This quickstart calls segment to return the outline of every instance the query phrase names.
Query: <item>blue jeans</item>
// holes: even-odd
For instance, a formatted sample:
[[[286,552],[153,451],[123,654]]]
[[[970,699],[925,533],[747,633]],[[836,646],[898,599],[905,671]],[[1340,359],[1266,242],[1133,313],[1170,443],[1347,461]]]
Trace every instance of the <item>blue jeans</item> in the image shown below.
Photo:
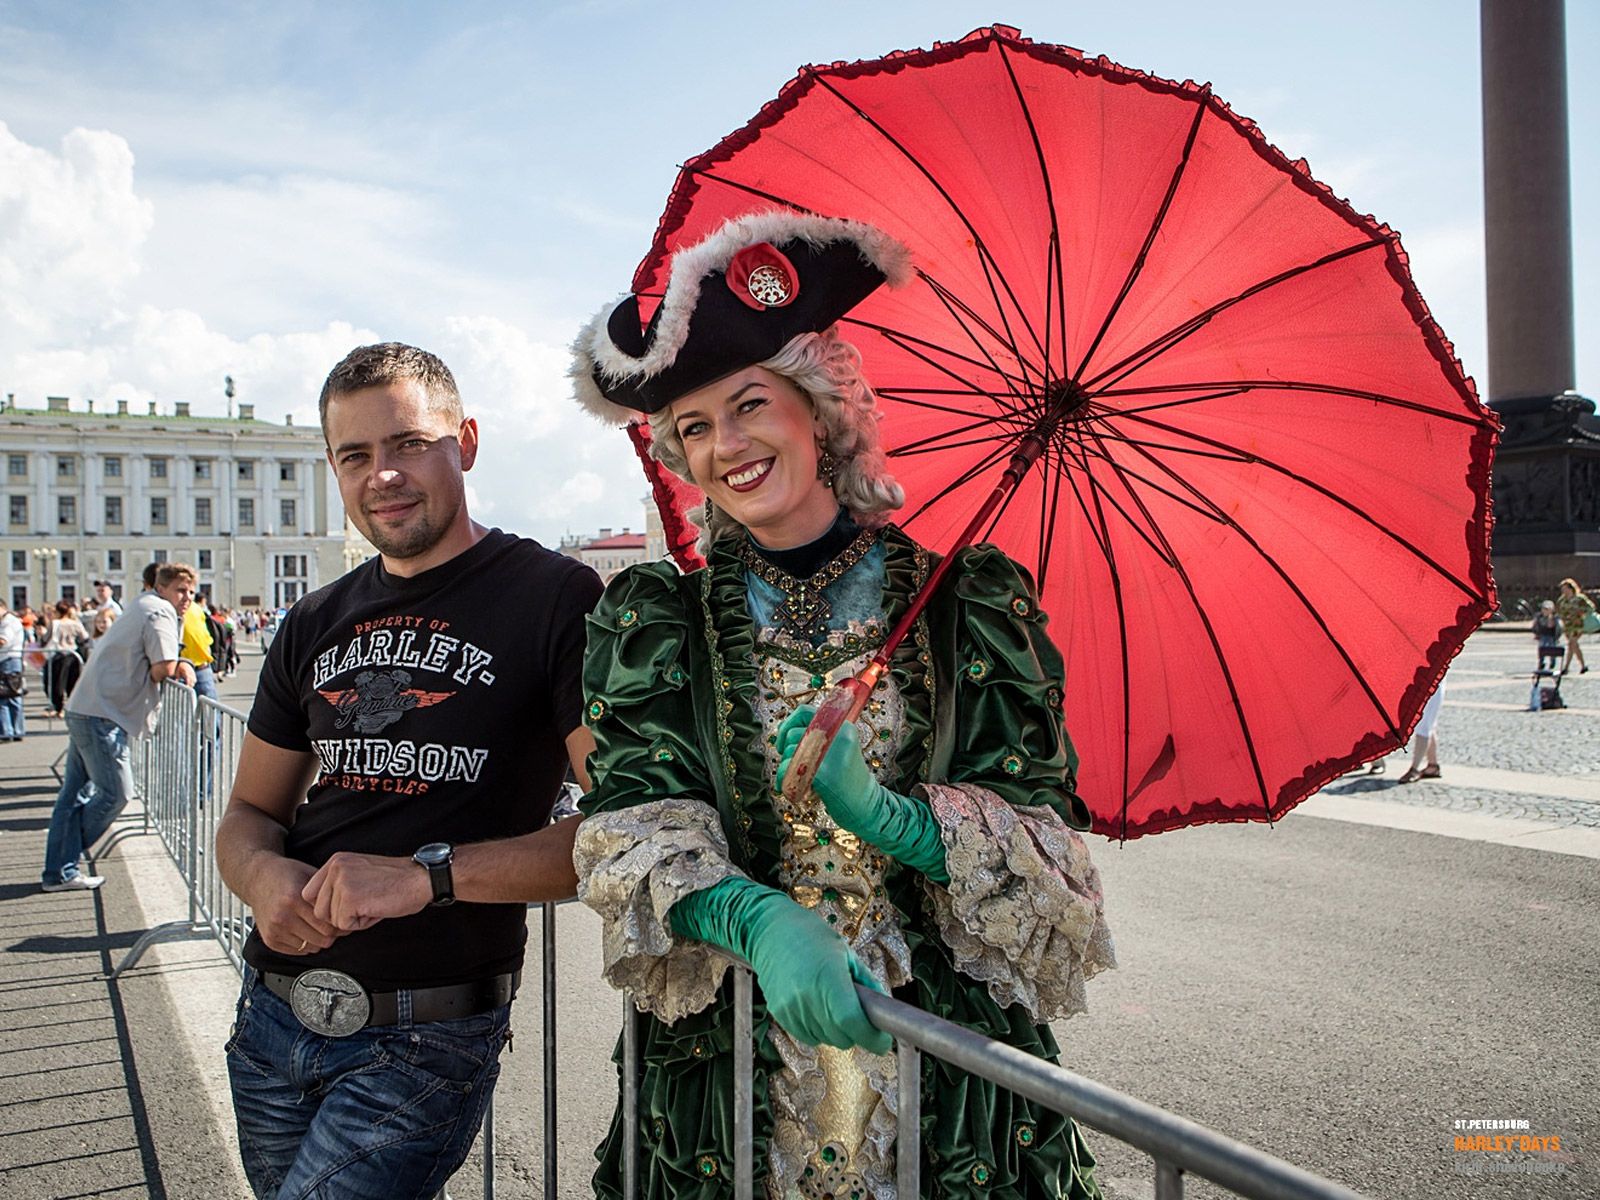
[[[22,696],[0,698],[0,739],[22,737],[25,731]],[[23,671],[21,656],[12,656],[7,658],[0,658],[0,672],[11,673],[19,673]]]
[[[69,713],[66,720],[69,745],[63,781],[50,821],[43,878],[46,883],[62,882],[78,874],[78,858],[102,836],[127,805],[133,789],[128,737],[121,727],[109,719]]]
[[[257,1200],[425,1200],[436,1195],[463,1162],[479,1130],[500,1069],[499,1054],[509,1035],[510,1005],[459,1020],[369,1027],[342,1038],[324,1037],[301,1026],[288,1004],[262,985],[254,969],[248,968],[226,1054],[244,1169]],[[402,992],[401,1011],[407,1014],[410,1002]]]

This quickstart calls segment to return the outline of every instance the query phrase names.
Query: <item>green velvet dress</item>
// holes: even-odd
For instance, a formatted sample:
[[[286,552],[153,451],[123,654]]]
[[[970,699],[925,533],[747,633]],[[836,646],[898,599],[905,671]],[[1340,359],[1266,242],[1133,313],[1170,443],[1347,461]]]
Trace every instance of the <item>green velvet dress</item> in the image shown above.
[[[588,722],[598,743],[576,851],[581,897],[603,916],[607,979],[630,990],[643,1013],[639,1193],[648,1200],[732,1194],[732,981],[717,950],[673,935],[667,914],[676,899],[735,873],[781,889],[831,923],[897,998],[1044,1058],[1058,1055],[1047,1021],[1084,1009],[1083,981],[1114,962],[1097,876],[1078,835],[1089,815],[1072,789],[1075,758],[1062,725],[1062,666],[1027,574],[992,546],[962,550],[938,597],[898,649],[859,723],[864,757],[886,786],[927,800],[941,827],[952,883],[942,888],[838,828],[818,802],[791,810],[774,789],[775,731],[783,717],[864,665],[928,575],[930,556],[892,525],[823,593],[831,607],[825,636],[798,638],[773,616],[785,596],[720,543],[706,569],[684,576],[663,562],[628,569],[614,580],[591,618],[585,673]],[[773,1197],[894,1200],[894,1056],[805,1046],[770,1021],[756,988],[754,1172]],[[1098,1197],[1091,1156],[1073,1122],[924,1055],[922,1115],[922,1187],[929,1196]],[[621,1111],[598,1152],[597,1195],[621,1196]]]

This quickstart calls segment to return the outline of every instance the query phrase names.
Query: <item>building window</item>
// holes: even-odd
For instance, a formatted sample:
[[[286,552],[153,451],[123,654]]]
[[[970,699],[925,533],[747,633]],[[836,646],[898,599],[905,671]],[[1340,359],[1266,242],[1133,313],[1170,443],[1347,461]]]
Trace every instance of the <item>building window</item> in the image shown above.
[[[123,552],[120,550],[109,550],[107,553],[107,569],[108,573],[113,573],[123,571]]]
[[[27,459],[25,455],[19,454],[9,454],[7,458],[7,473],[10,478],[25,478],[27,474]]]
[[[157,564],[164,564],[167,560],[167,552],[163,549],[153,549],[151,552],[151,562]]]
[[[61,598],[64,602],[75,604],[77,599],[75,585],[71,584],[63,584],[60,589]]]
[[[197,526],[206,527],[212,524],[212,503],[211,498],[202,498],[195,499],[195,522]]]
[[[212,462],[208,459],[201,459],[194,462],[194,478],[198,481],[209,481],[212,477]]]
[[[14,525],[28,525],[28,498],[24,495],[11,495],[9,499],[9,524]]]
[[[274,555],[275,577],[274,584],[274,599],[276,607],[289,607],[308,592],[307,555]]]
[[[10,568],[12,572],[21,572],[25,573],[27,570],[27,556],[26,551],[18,550],[12,550],[10,553]]]
[[[122,498],[117,496],[107,496],[105,500],[105,524],[110,525],[121,525],[123,520],[122,509]]]
[[[255,477],[254,467],[255,465],[253,460],[241,460],[237,462],[237,478],[241,481],[253,481]]]
[[[213,551],[209,549],[201,549],[197,551],[197,569],[203,571],[210,571],[213,567]]]
[[[296,477],[296,463],[292,460],[281,460],[279,463],[279,477],[281,482],[293,482]]]
[[[13,611],[20,611],[28,606],[28,588],[24,585],[14,585],[11,590],[11,597],[10,606]]]
[[[280,501],[280,532],[287,533],[297,528],[296,515],[296,502],[292,499],[285,499]]]
[[[149,474],[152,479],[163,479],[167,477],[167,459],[163,457],[152,457],[149,461]]]
[[[76,496],[58,496],[58,526],[69,527],[77,524],[76,501]]]
[[[167,501],[166,497],[151,497],[151,524],[156,525],[167,525]]]
[[[59,557],[59,571],[64,574],[76,572],[76,553],[72,550],[61,550]]]
[[[238,501],[238,523],[241,529],[253,529],[255,525],[255,513],[254,500],[249,498],[243,498]]]
[[[104,478],[120,478],[122,474],[122,460],[120,456],[105,456],[102,461]]]
[[[74,477],[76,473],[76,459],[71,456],[63,455],[57,457],[57,465],[56,472],[58,477]]]

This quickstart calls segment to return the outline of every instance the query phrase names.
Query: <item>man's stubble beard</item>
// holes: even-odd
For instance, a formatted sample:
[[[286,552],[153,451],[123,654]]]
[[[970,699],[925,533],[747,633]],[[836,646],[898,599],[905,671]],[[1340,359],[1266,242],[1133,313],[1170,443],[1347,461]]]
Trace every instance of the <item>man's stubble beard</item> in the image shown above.
[[[392,534],[380,532],[375,523],[363,513],[363,533],[380,554],[397,561],[403,561],[418,557],[428,552],[441,540],[450,527],[464,500],[458,498],[445,518],[437,523],[431,520],[424,502],[419,519],[415,525]]]

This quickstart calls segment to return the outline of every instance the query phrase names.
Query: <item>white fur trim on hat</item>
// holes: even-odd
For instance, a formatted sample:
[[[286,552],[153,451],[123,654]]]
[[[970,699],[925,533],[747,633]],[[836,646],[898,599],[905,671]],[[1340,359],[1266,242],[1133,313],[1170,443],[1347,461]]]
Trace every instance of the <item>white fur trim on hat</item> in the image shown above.
[[[708,274],[723,269],[746,247],[764,242],[776,245],[799,239],[819,247],[842,241],[854,242],[862,259],[882,271],[890,287],[902,286],[913,276],[910,248],[872,225],[845,219],[806,214],[780,209],[748,214],[730,220],[702,241],[673,254],[668,285],[659,311],[654,338],[645,356],[636,358],[619,349],[608,336],[607,322],[615,305],[601,313],[584,329],[574,347],[576,358],[573,371],[579,401],[592,412],[611,423],[626,424],[614,415],[621,412],[634,419],[641,415],[604,399],[591,376],[596,366],[612,383],[631,378],[648,379],[671,366],[688,337],[690,319],[699,301],[701,283]]]
[[[607,330],[608,320],[619,304],[626,299],[624,295],[611,302],[582,327],[572,345],[573,361],[568,373],[572,381],[574,395],[580,405],[605,424],[623,428],[633,421],[643,420],[645,414],[613,402],[606,398],[594,379],[598,347],[612,347]]]

